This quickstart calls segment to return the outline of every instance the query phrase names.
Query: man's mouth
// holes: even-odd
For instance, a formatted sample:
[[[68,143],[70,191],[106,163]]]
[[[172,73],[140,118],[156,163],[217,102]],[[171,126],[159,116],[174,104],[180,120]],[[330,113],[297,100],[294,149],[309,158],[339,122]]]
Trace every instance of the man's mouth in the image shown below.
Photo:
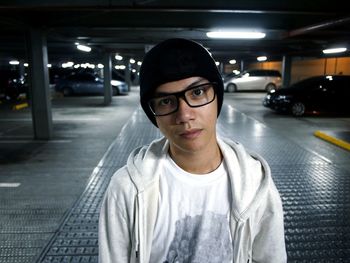
[[[202,130],[200,129],[193,129],[185,131],[182,133],[180,133],[180,136],[183,138],[188,139],[192,139],[196,138],[201,134]]]

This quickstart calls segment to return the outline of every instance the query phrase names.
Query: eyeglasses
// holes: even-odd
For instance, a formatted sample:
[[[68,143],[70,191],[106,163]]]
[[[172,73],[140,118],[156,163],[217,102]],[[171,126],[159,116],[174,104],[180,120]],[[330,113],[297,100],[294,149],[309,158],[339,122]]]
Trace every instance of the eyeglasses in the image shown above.
[[[179,106],[179,98],[183,98],[186,103],[191,107],[200,107],[208,104],[214,101],[216,94],[216,83],[206,83],[190,87],[182,91],[174,93],[162,93],[158,94],[148,102],[149,107],[155,116],[163,116],[171,114],[177,111]]]

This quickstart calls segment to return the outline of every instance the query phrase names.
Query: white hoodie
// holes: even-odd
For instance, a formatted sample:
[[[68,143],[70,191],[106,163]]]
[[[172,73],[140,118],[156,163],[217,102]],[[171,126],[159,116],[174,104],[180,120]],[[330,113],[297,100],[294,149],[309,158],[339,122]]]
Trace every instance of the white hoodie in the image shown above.
[[[99,263],[149,262],[153,237],[153,231],[156,219],[159,189],[160,166],[169,148],[169,143],[164,137],[153,142],[149,145],[134,150],[128,159],[127,164],[114,174],[108,187],[101,209],[99,223]],[[256,262],[277,263],[287,262],[285,245],[282,203],[278,192],[272,180],[269,166],[264,159],[255,154],[247,153],[241,144],[218,138],[218,143],[226,163],[231,184],[232,200],[232,207],[230,225],[233,245],[233,262],[238,263]],[[241,172],[232,176],[233,167]]]

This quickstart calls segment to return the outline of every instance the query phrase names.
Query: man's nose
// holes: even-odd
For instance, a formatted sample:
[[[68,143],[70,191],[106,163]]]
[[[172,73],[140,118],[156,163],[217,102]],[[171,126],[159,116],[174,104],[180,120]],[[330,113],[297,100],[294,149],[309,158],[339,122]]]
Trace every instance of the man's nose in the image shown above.
[[[179,98],[178,103],[178,110],[176,113],[176,123],[178,124],[188,122],[188,121],[194,119],[193,108],[188,105],[184,98]]]

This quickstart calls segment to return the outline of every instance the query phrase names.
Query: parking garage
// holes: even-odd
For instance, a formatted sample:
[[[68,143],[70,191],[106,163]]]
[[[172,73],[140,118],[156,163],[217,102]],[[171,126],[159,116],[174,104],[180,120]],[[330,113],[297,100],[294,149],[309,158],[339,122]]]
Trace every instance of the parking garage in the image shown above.
[[[349,17],[341,9],[333,8],[322,2],[316,7],[308,7],[297,1],[290,5],[275,2],[250,4],[239,1],[235,3],[184,3],[178,4],[151,2],[80,2],[74,6],[64,1],[59,4],[28,2],[15,4],[11,1],[0,5],[1,21],[0,70],[9,70],[25,80],[27,89],[13,98],[2,90],[0,106],[0,262],[98,262],[98,219],[101,202],[110,179],[114,172],[123,165],[132,150],[162,135],[148,120],[139,106],[138,70],[144,54],[156,43],[170,37],[186,37],[202,43],[213,55],[223,76],[232,72],[250,69],[271,69],[280,71],[282,76],[282,89],[309,77],[320,75],[350,75],[350,59],[348,51],[326,55],[322,51],[332,47],[349,47]],[[302,117],[294,117],[289,114],[275,112],[263,106],[266,91],[239,91],[232,93],[226,92],[217,127],[220,136],[231,138],[265,157],[271,168],[273,178],[282,198],[288,262],[350,262],[350,165],[349,142],[350,116],[314,111]],[[66,96],[55,89],[56,81],[63,77],[58,72],[75,72],[88,71],[101,79],[101,94],[94,94]],[[266,38],[261,40],[209,39],[205,33],[215,27],[231,29],[238,25],[258,27],[266,33]],[[113,72],[117,72],[128,86],[127,94],[113,96],[112,89]],[[91,48],[90,53],[77,49],[78,43]],[[256,61],[262,55],[267,58],[263,61]]]

